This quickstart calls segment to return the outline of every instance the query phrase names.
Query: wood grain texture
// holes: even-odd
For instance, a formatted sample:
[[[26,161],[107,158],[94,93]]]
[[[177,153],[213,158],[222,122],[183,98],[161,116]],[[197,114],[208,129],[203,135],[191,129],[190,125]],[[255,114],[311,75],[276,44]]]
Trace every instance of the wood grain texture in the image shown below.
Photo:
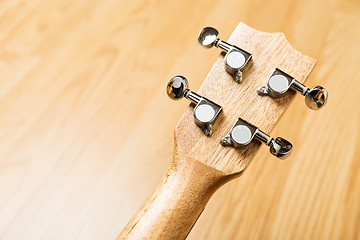
[[[261,129],[265,129],[269,132],[289,105],[294,96],[295,92],[281,99],[263,98],[256,93],[256,89],[264,83],[267,73],[269,77],[277,66],[303,82],[314,66],[315,60],[302,54],[291,47],[283,34],[279,33],[264,33],[251,28],[241,22],[231,35],[229,42],[253,53],[253,63],[243,76],[242,84],[236,83],[224,68],[224,54],[220,55],[200,88],[201,95],[216,102],[223,107],[223,113],[215,133],[210,137],[205,136],[194,122],[193,116],[194,104],[190,105],[180,120],[175,130],[175,144],[174,159],[164,179],[122,231],[117,239],[185,239],[199,217],[213,193],[226,182],[242,174],[260,148],[260,142],[254,141],[245,149],[225,148],[220,145],[219,140],[222,136],[226,136],[233,123],[239,116],[251,122],[258,122],[257,126]]]
[[[360,239],[360,209],[360,107],[357,103],[360,92],[360,53],[360,5],[358,0],[266,0],[248,1],[242,0],[216,1],[148,1],[82,0],[76,1],[12,0],[0,2],[0,135],[0,239],[114,239],[145,200],[163,176],[173,155],[173,130],[188,105],[186,101],[174,103],[165,95],[164,82],[176,74],[182,74],[190,80],[192,89],[197,90],[218,56],[218,50],[201,50],[196,41],[197,32],[204,26],[213,26],[219,29],[222,38],[226,39],[240,21],[265,32],[284,32],[293,47],[318,60],[316,67],[306,82],[307,86],[322,85],[329,91],[329,100],[326,107],[317,112],[310,111],[305,105],[303,97],[298,95],[271,134],[287,137],[294,145],[292,156],[284,162],[269,157],[268,148],[262,147],[241,179],[232,181],[217,191],[188,237],[196,239]]]
[[[121,232],[117,239],[174,239],[185,239],[194,225],[194,224],[204,209],[210,198],[218,188],[234,177],[229,176],[225,173],[208,166],[201,162],[184,156],[185,154],[181,152],[175,146],[174,159],[169,169],[164,178],[153,193]]]
[[[218,127],[210,138],[204,135],[194,122],[193,113],[194,106],[191,104],[177,125],[175,133],[179,150],[188,156],[203,162],[207,165],[229,174],[240,173],[247,167],[257,152],[261,145],[255,142],[245,149],[238,149],[230,147],[224,147],[219,144],[220,139],[228,135],[231,128],[239,117],[253,124],[266,133],[270,132],[288,106],[295,94],[294,92],[281,99],[275,99],[259,96],[256,91],[260,87],[266,84],[267,80],[271,75],[276,67],[286,72],[302,83],[310,73],[314,66],[316,61],[312,58],[301,53],[293,48],[289,43],[283,33],[268,33],[255,30],[241,22],[235,29],[228,41],[229,43],[238,46],[253,55],[251,65],[244,71],[242,84],[236,83],[224,68],[224,54],[220,55],[201,86],[198,93],[223,107],[222,119],[220,117]]]

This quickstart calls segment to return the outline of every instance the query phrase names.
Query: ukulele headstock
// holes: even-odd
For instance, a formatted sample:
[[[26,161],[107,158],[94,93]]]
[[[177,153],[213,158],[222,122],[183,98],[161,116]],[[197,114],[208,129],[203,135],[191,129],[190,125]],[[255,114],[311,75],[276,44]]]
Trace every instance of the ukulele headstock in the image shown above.
[[[261,97],[257,93],[257,89],[264,85],[275,69],[280,69],[290,75],[300,83],[304,82],[316,63],[315,59],[305,55],[294,49],[289,43],[283,33],[269,33],[258,31],[240,22],[227,42],[234,45],[253,55],[250,64],[242,74],[242,83],[237,83],[232,76],[225,71],[224,62],[225,53],[221,53],[197,93],[202,96],[222,106],[222,115],[217,119],[217,123],[210,136],[206,136],[201,128],[194,123],[194,104],[190,104],[177,125],[175,131],[175,140],[176,150],[179,154],[189,157],[228,174],[241,173],[249,164],[262,144],[257,141],[253,141],[244,149],[224,147],[220,144],[220,140],[227,135],[239,116],[269,134],[294,97],[295,93],[291,92],[280,98]]]

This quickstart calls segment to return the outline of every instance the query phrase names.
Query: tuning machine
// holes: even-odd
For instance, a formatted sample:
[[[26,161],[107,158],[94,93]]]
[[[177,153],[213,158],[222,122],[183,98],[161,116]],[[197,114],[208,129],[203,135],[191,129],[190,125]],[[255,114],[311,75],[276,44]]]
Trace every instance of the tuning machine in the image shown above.
[[[280,137],[278,137],[275,139],[266,134],[253,125],[240,118],[238,119],[230,131],[230,135],[221,139],[220,144],[224,146],[232,146],[236,148],[245,148],[254,138],[263,142],[270,147],[270,153],[279,158],[283,159],[287,158],[290,154],[292,149],[292,144],[286,140]]]
[[[314,110],[318,110],[326,104],[328,95],[327,90],[320,86],[316,86],[310,89],[295,79],[291,76],[281,70],[276,68],[268,80],[266,85],[260,87],[257,91],[259,95],[268,95],[273,98],[278,98],[282,96],[287,93],[289,89],[296,90],[305,96],[305,103],[309,108]]]
[[[231,75],[238,84],[242,81],[242,72],[251,60],[252,55],[246,51],[236,46],[223,41],[218,38],[219,32],[214,28],[210,27],[206,27],[201,30],[198,36],[198,40],[201,45],[206,48],[210,48],[214,46],[221,49],[226,52],[227,52],[224,59],[225,63],[225,68],[227,72]]]
[[[193,112],[196,124],[201,127],[206,136],[211,136],[214,123],[222,111],[222,107],[206,98],[201,96],[198,94],[192,91],[188,88],[188,82],[186,78],[182,76],[176,76],[171,79],[167,85],[167,93],[170,98],[174,100],[178,100],[184,97],[188,99],[196,105]]]

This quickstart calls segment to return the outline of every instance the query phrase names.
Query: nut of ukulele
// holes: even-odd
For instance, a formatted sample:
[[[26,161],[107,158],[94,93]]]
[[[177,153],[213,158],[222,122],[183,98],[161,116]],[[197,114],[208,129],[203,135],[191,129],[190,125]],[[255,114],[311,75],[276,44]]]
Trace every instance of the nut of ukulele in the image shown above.
[[[220,143],[224,146],[232,146],[238,148],[244,148],[255,138],[263,142],[270,147],[270,153],[279,158],[284,159],[291,155],[290,154],[292,149],[292,144],[286,140],[280,137],[274,139],[268,135],[263,132],[253,125],[240,118],[239,118],[234,125],[230,131],[230,135],[225,137],[221,139]]]
[[[193,112],[195,121],[196,124],[201,127],[206,136],[211,136],[214,123],[222,111],[222,107],[219,105],[196,93],[191,91],[188,87],[188,82],[186,78],[182,76],[174,76],[169,82],[167,86],[167,93],[170,98],[174,100],[178,100],[184,97],[190,100],[196,105]]]
[[[286,73],[277,68],[276,68],[268,80],[267,85],[260,87],[257,91],[259,95],[268,95],[274,98],[278,98],[282,96],[287,93],[289,89],[297,90],[303,95],[305,96],[305,103],[309,108],[314,110],[318,110],[326,104],[327,100],[328,93],[323,87],[319,86],[314,87],[310,89]]]
[[[228,73],[233,76],[234,80],[239,84],[242,80],[242,72],[251,60],[252,55],[244,50],[236,46],[223,41],[218,38],[218,31],[214,28],[210,27],[206,27],[200,31],[198,36],[198,40],[201,45],[206,48],[210,48],[214,46],[220,48],[224,51],[227,52],[224,59],[225,63],[225,68]]]

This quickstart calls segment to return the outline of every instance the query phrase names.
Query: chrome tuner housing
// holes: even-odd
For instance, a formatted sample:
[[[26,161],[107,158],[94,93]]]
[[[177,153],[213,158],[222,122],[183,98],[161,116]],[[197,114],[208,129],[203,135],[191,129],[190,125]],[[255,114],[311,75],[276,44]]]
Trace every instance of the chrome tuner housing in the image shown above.
[[[198,37],[198,41],[202,46],[206,48],[210,48],[214,46],[221,49],[226,53],[224,60],[225,62],[225,68],[228,73],[233,77],[236,82],[240,83],[242,80],[242,73],[249,64],[252,57],[252,55],[246,51],[236,46],[223,41],[218,38],[219,32],[214,28],[210,27],[206,27],[200,31]]]
[[[317,86],[310,89],[298,81],[288,74],[277,68],[276,68],[272,74],[269,78],[266,85],[260,87],[257,91],[259,95],[268,95],[273,98],[279,98],[283,96],[288,93],[290,89],[300,92],[301,94],[305,96],[305,102],[308,107],[313,110],[318,110],[326,105],[328,94],[326,90],[322,86]]]
[[[264,143],[270,147],[270,153],[277,157],[281,159],[284,159],[291,155],[290,154],[292,149],[292,144],[286,140],[282,138],[278,137],[279,138],[274,139],[260,130],[255,126],[244,120],[239,117],[235,123],[230,131],[230,134],[222,139],[221,138],[220,144],[224,146],[232,146],[236,148],[244,148],[248,146],[253,139],[256,139]]]
[[[188,82],[186,78],[182,76],[176,76],[171,79],[167,85],[167,93],[170,98],[174,100],[178,100],[184,97],[188,99],[196,105],[193,112],[194,116],[195,123],[202,128],[203,131],[206,136],[211,136],[213,131],[213,127],[217,119],[222,111],[222,107],[219,105],[204,97],[203,97],[196,93],[191,91],[188,87]]]

